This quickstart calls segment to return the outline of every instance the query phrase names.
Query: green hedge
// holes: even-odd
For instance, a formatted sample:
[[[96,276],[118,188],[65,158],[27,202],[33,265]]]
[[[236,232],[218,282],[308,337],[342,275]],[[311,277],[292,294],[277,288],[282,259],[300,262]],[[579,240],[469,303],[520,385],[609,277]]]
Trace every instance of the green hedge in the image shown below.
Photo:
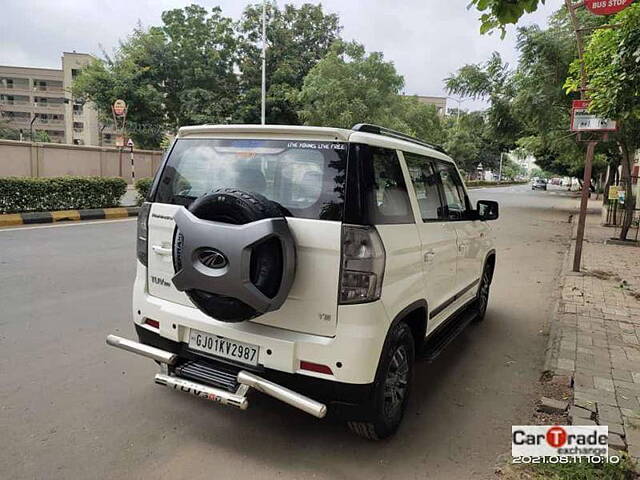
[[[120,205],[120,200],[126,190],[126,181],[120,178],[84,177],[72,177],[33,178],[11,177],[0,177],[0,213],[10,213],[80,209],[116,207]]]
[[[527,184],[529,181],[503,181],[501,182],[493,181],[475,180],[465,181],[466,186],[469,187],[492,186],[508,185],[512,185]]]
[[[141,205],[146,199],[152,184],[153,180],[152,178],[143,178],[135,181],[135,187],[137,191],[137,199],[138,205]]]

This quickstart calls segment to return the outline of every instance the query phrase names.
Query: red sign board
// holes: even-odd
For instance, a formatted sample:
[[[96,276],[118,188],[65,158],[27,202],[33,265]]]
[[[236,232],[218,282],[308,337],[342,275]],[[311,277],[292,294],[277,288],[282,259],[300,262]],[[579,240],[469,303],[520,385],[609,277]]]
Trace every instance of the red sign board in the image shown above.
[[[585,7],[589,10],[594,14],[599,15],[611,15],[617,13],[621,11],[633,3],[634,0],[584,0]]]
[[[589,105],[590,101],[588,100],[573,100],[572,104],[572,108],[575,109],[587,109]]]

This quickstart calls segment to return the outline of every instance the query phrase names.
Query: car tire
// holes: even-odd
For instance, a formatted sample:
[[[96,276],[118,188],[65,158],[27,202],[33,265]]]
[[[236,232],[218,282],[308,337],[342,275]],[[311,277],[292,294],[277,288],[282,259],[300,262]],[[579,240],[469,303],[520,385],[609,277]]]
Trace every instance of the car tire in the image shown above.
[[[283,217],[283,211],[277,204],[258,194],[224,187],[197,199],[189,207],[189,211],[200,219],[240,225],[268,218]],[[251,282],[267,297],[272,298],[277,294],[282,281],[283,269],[283,254],[279,240],[273,238],[255,246],[251,254]],[[245,321],[260,315],[258,311],[238,299],[197,289],[186,290],[187,297],[202,311],[209,316],[218,320],[232,323]],[[182,268],[182,235],[176,228],[174,243],[173,261],[176,273]]]
[[[492,268],[490,264],[486,264],[484,268],[479,287],[477,297],[474,303],[474,307],[475,313],[474,322],[479,323],[483,321],[485,317],[489,299],[492,276]]]
[[[415,354],[415,343],[411,330],[405,322],[398,322],[390,331],[385,342],[377,370],[373,396],[369,416],[363,421],[348,421],[348,427],[352,432],[364,438],[372,440],[381,440],[392,436],[400,426],[408,401],[412,386]]]

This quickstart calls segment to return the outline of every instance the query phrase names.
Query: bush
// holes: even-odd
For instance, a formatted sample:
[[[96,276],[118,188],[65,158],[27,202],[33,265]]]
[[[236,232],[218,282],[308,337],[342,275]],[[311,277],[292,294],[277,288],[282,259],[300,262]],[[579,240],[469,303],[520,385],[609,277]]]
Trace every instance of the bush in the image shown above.
[[[143,178],[135,181],[135,187],[137,191],[137,199],[138,205],[141,205],[146,199],[151,188],[153,180],[152,178]]]
[[[526,184],[529,181],[516,181],[504,180],[500,182],[495,181],[473,180],[465,181],[465,185],[470,188],[475,187],[487,186],[510,185]]]
[[[102,208],[119,206],[121,198],[126,190],[126,181],[120,178],[84,177],[69,177],[38,178],[6,177],[0,178],[0,213],[11,213],[76,209]]]

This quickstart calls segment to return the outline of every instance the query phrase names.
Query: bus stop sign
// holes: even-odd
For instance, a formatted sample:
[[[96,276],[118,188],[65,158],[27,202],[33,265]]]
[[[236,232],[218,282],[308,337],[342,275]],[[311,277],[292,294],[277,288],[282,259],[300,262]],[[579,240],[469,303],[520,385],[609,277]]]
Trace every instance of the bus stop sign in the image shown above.
[[[634,0],[586,0],[584,3],[586,8],[594,14],[597,15],[611,15],[617,13],[621,11],[633,3]]]

